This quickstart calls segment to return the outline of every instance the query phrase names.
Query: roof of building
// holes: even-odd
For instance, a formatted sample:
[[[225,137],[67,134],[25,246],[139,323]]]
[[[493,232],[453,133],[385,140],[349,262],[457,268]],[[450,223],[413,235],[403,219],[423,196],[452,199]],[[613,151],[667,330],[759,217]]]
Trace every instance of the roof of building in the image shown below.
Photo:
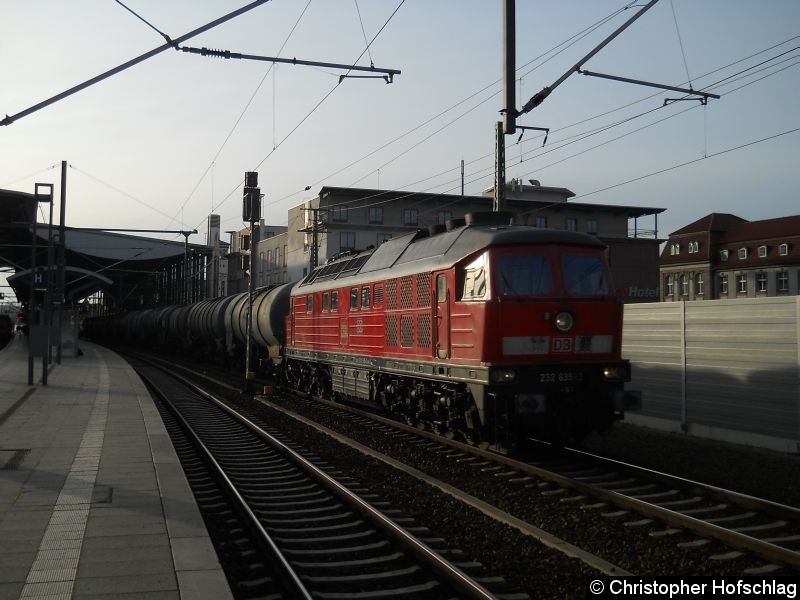
[[[185,250],[184,239],[165,240],[93,229],[65,227],[66,265],[65,290],[67,296],[78,299],[105,287],[134,289],[138,282],[152,278],[152,272],[171,262],[182,262]],[[30,220],[34,217],[37,203],[35,195],[11,190],[0,190],[0,266],[15,272],[8,280],[20,300],[30,295],[30,274],[32,241]],[[50,229],[46,223],[36,223],[38,253],[37,266],[41,268],[46,261],[46,249]],[[209,252],[205,245],[189,244],[189,250],[201,253]],[[58,228],[54,224],[53,231],[57,235]]]
[[[532,197],[522,198],[517,196],[507,198],[507,210],[514,210],[526,205],[537,204],[542,204],[554,210],[568,210],[573,209],[587,211],[594,211],[624,214],[628,218],[635,218],[663,213],[665,208],[571,202],[566,201],[554,203],[551,198],[538,200]],[[376,203],[407,198],[418,200],[422,198],[432,199],[437,198],[449,202],[462,197],[458,194],[446,194],[400,190],[388,190],[324,186],[319,190],[318,197],[323,199],[330,194],[337,196],[347,196],[356,199],[366,199]],[[550,196],[554,194],[570,197],[576,195],[566,188],[561,188],[541,186],[523,186],[526,192],[542,192]],[[484,195],[474,196],[463,196],[464,201],[486,204],[487,210],[491,210],[492,197]]]
[[[800,235],[800,215],[753,221],[749,221],[732,214],[722,213],[712,213],[672,233],[669,239],[680,238],[681,245],[678,254],[672,254],[671,243],[667,243],[663,248],[660,260],[662,265],[669,265],[710,261],[722,267],[727,262],[734,262],[737,267],[763,266],[765,259],[770,263],[780,264],[797,262],[800,258],[800,243],[796,243]],[[699,242],[696,253],[688,254],[687,242]],[[741,246],[749,249],[746,259],[738,259],[738,250]],[[729,261],[721,260],[718,250],[729,249]],[[767,246],[767,256],[758,256],[756,246]],[[779,249],[784,242],[789,246],[786,254],[780,256]],[[712,239],[711,233],[717,234]]]
[[[722,234],[717,240],[719,244],[747,241],[767,240],[783,237],[800,235],[800,215],[789,216],[755,221],[749,221],[735,215],[726,213],[712,213],[674,232],[669,236],[686,236],[693,233],[700,233],[713,232]]]
[[[694,233],[712,231],[726,231],[735,226],[741,223],[747,223],[747,221],[735,215],[727,213],[712,213],[670,234],[672,236],[676,236]]]

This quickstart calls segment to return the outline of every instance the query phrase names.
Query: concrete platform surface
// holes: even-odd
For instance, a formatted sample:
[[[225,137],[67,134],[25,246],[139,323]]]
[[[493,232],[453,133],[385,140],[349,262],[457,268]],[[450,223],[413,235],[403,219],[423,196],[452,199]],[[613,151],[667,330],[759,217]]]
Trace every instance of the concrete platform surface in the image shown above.
[[[28,386],[27,341],[17,336],[0,354],[0,600],[22,599],[224,599],[232,597],[185,476],[153,401],[138,376],[118,355],[97,345],[82,342],[83,356],[62,359],[62,364],[50,367],[47,386],[41,385],[42,359],[35,359],[35,386]]]

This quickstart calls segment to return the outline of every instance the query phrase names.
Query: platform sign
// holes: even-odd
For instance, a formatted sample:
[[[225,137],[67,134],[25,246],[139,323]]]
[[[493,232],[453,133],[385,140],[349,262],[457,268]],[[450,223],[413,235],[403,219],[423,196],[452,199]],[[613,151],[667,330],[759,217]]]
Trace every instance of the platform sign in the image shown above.
[[[47,271],[43,270],[36,270],[33,275],[33,286],[34,290],[39,291],[47,291]]]

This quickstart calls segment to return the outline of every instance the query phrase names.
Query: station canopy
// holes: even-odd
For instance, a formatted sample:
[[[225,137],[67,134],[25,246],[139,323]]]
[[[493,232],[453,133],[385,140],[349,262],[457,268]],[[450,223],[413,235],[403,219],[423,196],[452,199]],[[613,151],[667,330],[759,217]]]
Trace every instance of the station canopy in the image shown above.
[[[123,301],[138,289],[150,287],[154,274],[173,271],[184,262],[186,250],[185,237],[177,234],[171,239],[160,239],[133,234],[110,232],[97,229],[86,229],[65,227],[66,260],[65,277],[65,296],[67,303],[77,302],[101,290]],[[0,189],[0,266],[19,301],[27,301],[30,295],[31,268],[33,240],[31,220],[36,210],[36,201],[33,194]],[[49,224],[38,222],[36,226],[36,271],[46,270],[50,232]],[[189,244],[188,249],[192,255],[208,254],[209,250],[205,245]],[[58,239],[58,226],[53,226],[52,231],[54,238]]]

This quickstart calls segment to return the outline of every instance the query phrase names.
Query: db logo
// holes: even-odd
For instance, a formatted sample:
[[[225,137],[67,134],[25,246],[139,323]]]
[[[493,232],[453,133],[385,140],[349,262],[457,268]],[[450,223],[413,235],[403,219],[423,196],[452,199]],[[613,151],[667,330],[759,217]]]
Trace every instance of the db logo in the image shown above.
[[[573,351],[573,338],[554,338],[552,344],[552,352],[557,353],[564,353]]]

